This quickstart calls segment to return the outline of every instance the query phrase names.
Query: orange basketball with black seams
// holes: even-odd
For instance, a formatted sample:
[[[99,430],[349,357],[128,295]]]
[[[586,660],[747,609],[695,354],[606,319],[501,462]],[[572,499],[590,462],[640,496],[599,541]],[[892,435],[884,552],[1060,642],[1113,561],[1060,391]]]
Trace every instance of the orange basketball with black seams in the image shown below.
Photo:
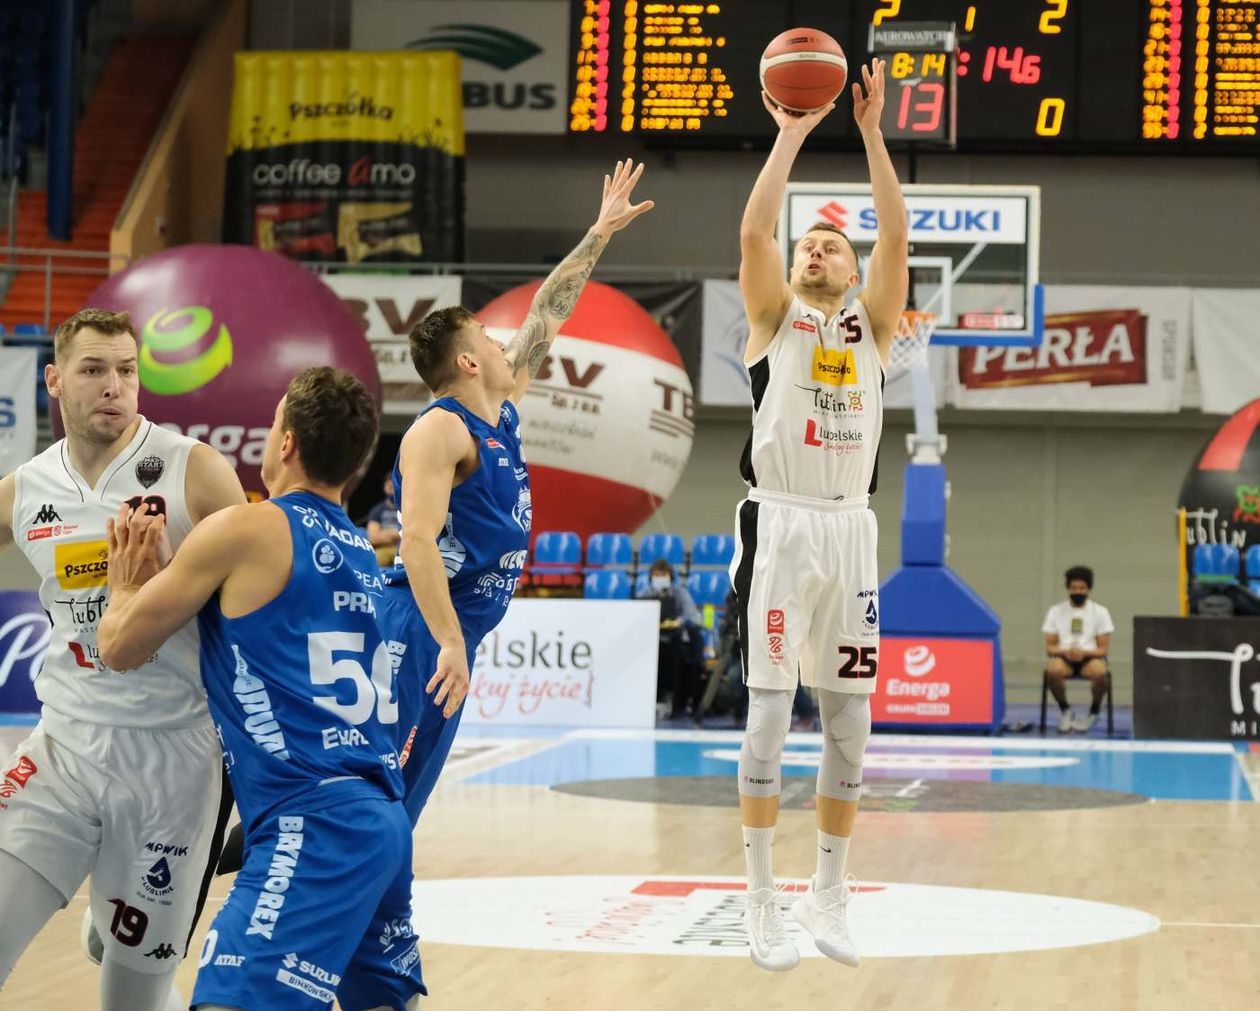
[[[797,28],[782,33],[770,42],[763,54],[760,63],[760,75],[762,87],[774,102],[783,108],[795,112],[809,112],[822,108],[835,100],[843,90],[847,79],[847,60],[839,43],[824,31],[810,28]]]

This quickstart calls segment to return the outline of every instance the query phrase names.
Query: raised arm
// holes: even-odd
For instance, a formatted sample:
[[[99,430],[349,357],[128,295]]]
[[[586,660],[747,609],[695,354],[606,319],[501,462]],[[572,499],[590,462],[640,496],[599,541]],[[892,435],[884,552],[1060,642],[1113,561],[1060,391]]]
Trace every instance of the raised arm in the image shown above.
[[[899,181],[883,139],[880,124],[885,92],[885,61],[876,59],[869,67],[861,67],[866,93],[858,83],[853,84],[854,114],[862,136],[867,154],[878,233],[868,266],[866,282],[859,297],[866,309],[881,358],[886,365],[895,331],[908,294],[908,228],[907,213]]]
[[[795,115],[780,109],[763,93],[763,103],[780,129],[769,156],[758,177],[746,205],[740,228],[741,261],[739,279],[750,330],[744,361],[751,362],[763,354],[781,323],[792,296],[786,277],[784,255],[775,236],[789,176],[796,157],[809,133],[835,105],[808,114]]]
[[[474,451],[468,430],[457,416],[438,408],[430,411],[407,432],[400,447],[403,513],[400,553],[414,598],[429,631],[439,648],[436,671],[425,689],[429,694],[438,689],[434,704],[445,704],[444,715],[452,716],[468,693],[469,677],[465,638],[452,602],[444,561],[437,543],[448,521],[450,497],[459,465]]]
[[[618,161],[612,177],[605,175],[602,202],[597,220],[578,245],[548,276],[533,299],[525,320],[505,349],[506,355],[516,374],[516,385],[512,395],[513,402],[519,402],[547,355],[550,345],[562,325],[572,314],[583,289],[611,236],[655,205],[651,200],[631,205],[630,197],[643,172],[643,163],[634,168],[632,160]]]

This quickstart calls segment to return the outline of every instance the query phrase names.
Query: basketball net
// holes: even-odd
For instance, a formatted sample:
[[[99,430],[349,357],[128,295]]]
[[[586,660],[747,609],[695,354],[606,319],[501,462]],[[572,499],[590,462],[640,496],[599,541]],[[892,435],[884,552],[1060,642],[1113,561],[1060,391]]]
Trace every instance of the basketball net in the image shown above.
[[[901,315],[889,353],[889,371],[908,369],[926,365],[928,348],[939,317],[936,313],[911,309],[905,309]]]

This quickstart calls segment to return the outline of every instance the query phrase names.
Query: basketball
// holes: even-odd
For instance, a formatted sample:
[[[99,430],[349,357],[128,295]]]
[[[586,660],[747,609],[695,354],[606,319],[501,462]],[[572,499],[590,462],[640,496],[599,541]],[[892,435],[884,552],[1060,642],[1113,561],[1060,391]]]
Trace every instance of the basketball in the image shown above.
[[[781,33],[769,43],[760,59],[760,78],[763,89],[777,105],[790,111],[803,113],[815,111],[834,101],[842,91],[847,79],[847,60],[840,45],[827,33],[811,28],[797,28]]]

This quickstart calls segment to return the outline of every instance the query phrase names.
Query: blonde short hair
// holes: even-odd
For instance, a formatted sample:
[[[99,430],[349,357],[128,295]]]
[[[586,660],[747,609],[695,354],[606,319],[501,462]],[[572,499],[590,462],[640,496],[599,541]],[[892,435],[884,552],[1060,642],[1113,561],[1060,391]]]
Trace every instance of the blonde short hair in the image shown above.
[[[60,361],[77,334],[85,328],[90,328],[106,336],[129,335],[136,341],[137,337],[133,323],[128,313],[96,308],[86,308],[78,311],[64,321],[56,330],[54,336],[54,352],[56,360]]]

